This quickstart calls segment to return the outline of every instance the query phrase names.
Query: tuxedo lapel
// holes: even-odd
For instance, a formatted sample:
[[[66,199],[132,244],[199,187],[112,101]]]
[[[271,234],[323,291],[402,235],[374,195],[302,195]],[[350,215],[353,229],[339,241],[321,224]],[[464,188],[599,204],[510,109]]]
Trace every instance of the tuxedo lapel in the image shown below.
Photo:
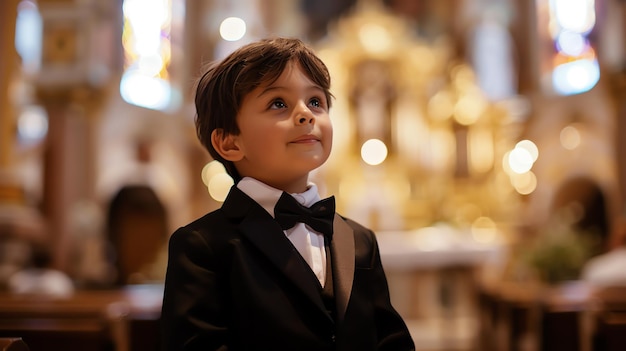
[[[326,310],[318,290],[319,288],[306,272],[309,268],[286,236],[278,223],[257,203],[236,187],[232,187],[230,192],[222,207],[228,217],[241,219],[239,227],[243,236],[247,238],[257,248],[290,280],[325,314]]]
[[[355,265],[354,261],[355,253],[354,234],[352,229],[339,215],[335,214],[333,226],[334,230],[331,246],[331,252],[333,265],[334,285],[335,290],[334,293],[336,301],[338,322],[342,321],[345,314],[351,293],[354,275]]]

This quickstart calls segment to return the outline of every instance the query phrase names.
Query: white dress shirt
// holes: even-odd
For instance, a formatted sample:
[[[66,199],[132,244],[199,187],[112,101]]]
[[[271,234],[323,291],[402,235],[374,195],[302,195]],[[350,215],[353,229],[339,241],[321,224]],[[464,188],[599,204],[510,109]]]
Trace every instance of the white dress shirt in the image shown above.
[[[324,236],[303,223],[297,223],[294,227],[284,231],[285,234],[307,263],[316,276],[323,288],[326,278],[326,253],[324,243]],[[283,191],[269,186],[253,178],[245,177],[237,183],[238,188],[258,203],[274,218],[274,208]],[[309,183],[307,190],[302,193],[294,193],[290,194],[301,204],[307,207],[311,206],[320,200],[317,187],[314,183]]]

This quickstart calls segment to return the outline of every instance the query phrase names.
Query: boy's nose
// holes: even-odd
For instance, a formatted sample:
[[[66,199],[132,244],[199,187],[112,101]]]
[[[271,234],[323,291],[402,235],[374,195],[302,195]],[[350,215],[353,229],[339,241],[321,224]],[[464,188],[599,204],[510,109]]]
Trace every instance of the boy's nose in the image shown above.
[[[297,121],[296,119],[298,125],[311,124],[315,123],[314,122],[314,117],[311,116],[305,117],[301,115],[299,117],[298,115]]]
[[[313,114],[310,110],[310,109],[305,106],[299,106],[297,110],[296,112],[295,110],[295,121],[296,125],[299,125],[312,124],[315,122],[315,118]]]

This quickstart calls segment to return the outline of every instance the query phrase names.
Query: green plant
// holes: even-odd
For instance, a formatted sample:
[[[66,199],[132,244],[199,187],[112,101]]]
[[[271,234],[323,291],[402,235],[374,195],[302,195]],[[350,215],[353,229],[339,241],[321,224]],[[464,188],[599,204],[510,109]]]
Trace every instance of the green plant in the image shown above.
[[[526,251],[524,256],[527,264],[535,271],[542,281],[551,284],[569,280],[574,280],[578,279],[582,267],[589,258],[594,250],[596,244],[592,238],[594,237],[591,233],[578,229],[567,216],[556,216],[538,231],[537,236]]]

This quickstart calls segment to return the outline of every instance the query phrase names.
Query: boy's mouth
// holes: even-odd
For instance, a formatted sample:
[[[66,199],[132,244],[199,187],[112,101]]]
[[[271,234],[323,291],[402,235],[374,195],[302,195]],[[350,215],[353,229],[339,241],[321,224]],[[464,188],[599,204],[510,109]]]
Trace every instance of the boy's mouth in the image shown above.
[[[292,141],[292,143],[305,143],[303,144],[310,143],[315,143],[320,141],[321,140],[317,137],[313,135],[304,135],[302,136],[297,138]]]

